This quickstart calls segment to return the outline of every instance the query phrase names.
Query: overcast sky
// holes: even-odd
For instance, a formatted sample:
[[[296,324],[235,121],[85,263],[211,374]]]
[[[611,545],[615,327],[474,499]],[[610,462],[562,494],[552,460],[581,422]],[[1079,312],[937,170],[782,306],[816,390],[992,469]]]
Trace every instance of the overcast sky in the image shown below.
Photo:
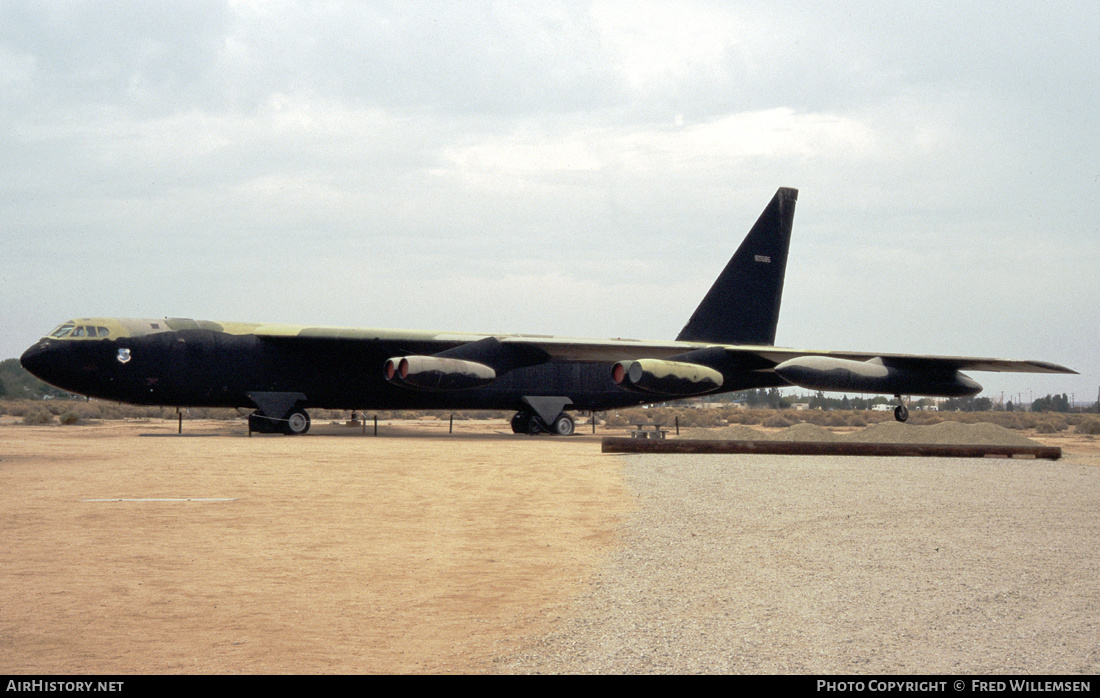
[[[1100,165],[1100,4],[1093,2],[545,2],[49,2],[0,3],[0,325],[0,358],[14,357],[59,322],[77,316],[137,316],[673,339],[778,186],[800,189],[777,344],[804,348],[990,356],[1054,361],[1078,369],[1081,377],[974,373],[994,399],[1065,392],[1092,401],[1100,385]]]

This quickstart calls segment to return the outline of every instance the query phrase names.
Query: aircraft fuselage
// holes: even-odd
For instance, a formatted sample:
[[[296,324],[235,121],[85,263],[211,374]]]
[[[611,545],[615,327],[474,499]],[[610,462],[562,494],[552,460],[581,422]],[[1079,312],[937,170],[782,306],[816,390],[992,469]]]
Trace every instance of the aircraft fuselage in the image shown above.
[[[381,367],[389,357],[410,353],[432,355],[454,348],[459,342],[387,339],[360,341],[315,338],[297,342],[281,342],[250,334],[233,334],[206,329],[185,329],[132,337],[80,339],[44,338],[25,352],[20,361],[27,369],[50,384],[78,394],[135,404],[189,407],[252,407],[251,393],[302,393],[301,407],[341,409],[524,409],[523,397],[568,395],[575,410],[602,410],[669,399],[624,391],[612,380],[611,362],[550,361],[509,371],[486,386],[465,390],[435,391],[407,390],[386,380]],[[772,373],[746,377],[737,389],[787,384]],[[88,319],[87,323],[108,322],[103,319]]]

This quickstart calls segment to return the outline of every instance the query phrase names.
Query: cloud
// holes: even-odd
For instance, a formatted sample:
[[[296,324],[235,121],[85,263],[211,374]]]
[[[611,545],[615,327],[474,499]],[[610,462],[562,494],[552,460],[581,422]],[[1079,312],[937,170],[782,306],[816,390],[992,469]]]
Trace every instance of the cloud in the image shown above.
[[[6,244],[0,280],[34,290],[22,314],[0,317],[9,356],[66,314],[161,314],[365,324],[413,316],[392,309],[410,301],[424,326],[461,324],[569,333],[673,336],[778,185],[801,188],[780,340],[858,347],[867,340],[904,352],[914,331],[938,352],[1002,344],[1012,317],[1023,328],[1021,347],[1075,322],[1100,294],[1092,272],[1100,255],[1096,79],[1091,32],[1098,10],[1087,2],[1037,6],[767,2],[435,3],[282,2],[141,3],[4,3],[0,11],[0,232]],[[1055,339],[1033,354],[1074,363]],[[627,320],[630,293],[645,297],[647,310]]]

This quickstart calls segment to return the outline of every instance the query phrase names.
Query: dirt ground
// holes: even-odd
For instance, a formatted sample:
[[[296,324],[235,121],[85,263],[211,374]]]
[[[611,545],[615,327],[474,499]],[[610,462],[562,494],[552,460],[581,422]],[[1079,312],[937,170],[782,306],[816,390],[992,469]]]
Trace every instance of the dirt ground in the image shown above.
[[[436,673],[493,671],[492,658],[512,653],[559,621],[617,543],[617,530],[635,503],[623,480],[623,458],[599,453],[599,438],[584,434],[568,439],[512,435],[504,422],[456,422],[453,436],[446,421],[381,426],[381,438],[343,425],[315,422],[309,437],[247,436],[240,423],[186,422],[180,437],[174,421],[112,422],[74,426],[27,426],[8,422],[0,423],[0,669],[9,673]],[[1100,441],[1073,434],[1029,436],[1083,456],[1089,468],[1100,464]]]
[[[593,436],[565,440],[512,435],[505,423],[460,423],[450,437],[446,421],[398,429],[382,424],[383,439],[357,429],[317,423],[307,437],[247,436],[239,424],[186,422],[181,438],[174,422],[152,421],[143,423],[109,422],[81,427],[0,425],[0,671],[14,673],[475,672],[488,670],[487,661],[538,630],[585,581],[613,542],[620,514],[629,507],[616,458],[602,455]]]

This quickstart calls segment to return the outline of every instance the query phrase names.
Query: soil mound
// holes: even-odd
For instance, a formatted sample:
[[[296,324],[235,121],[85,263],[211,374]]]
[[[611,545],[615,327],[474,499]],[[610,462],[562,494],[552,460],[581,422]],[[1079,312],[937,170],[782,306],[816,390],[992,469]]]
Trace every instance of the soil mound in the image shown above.
[[[951,420],[932,425],[914,425],[891,421],[876,423],[864,429],[845,434],[839,434],[820,426],[808,423],[800,423],[776,432],[765,432],[742,425],[735,425],[719,428],[695,428],[683,430],[681,438],[706,440],[781,441],[890,443],[1036,446],[1041,444],[1003,427],[989,423],[962,424]]]
[[[874,424],[860,431],[851,433],[846,440],[855,442],[878,443],[912,443],[1035,446],[1039,443],[1003,427],[989,423],[964,424],[959,422],[947,421],[931,425],[913,425],[893,421]]]
[[[717,440],[757,441],[766,440],[772,440],[776,437],[774,433],[764,432],[745,425],[731,425],[726,427],[712,428],[698,428],[681,429],[681,439]]]
[[[774,439],[782,441],[833,442],[843,440],[841,435],[833,432],[824,427],[818,425],[807,423],[799,423],[774,434]]]

